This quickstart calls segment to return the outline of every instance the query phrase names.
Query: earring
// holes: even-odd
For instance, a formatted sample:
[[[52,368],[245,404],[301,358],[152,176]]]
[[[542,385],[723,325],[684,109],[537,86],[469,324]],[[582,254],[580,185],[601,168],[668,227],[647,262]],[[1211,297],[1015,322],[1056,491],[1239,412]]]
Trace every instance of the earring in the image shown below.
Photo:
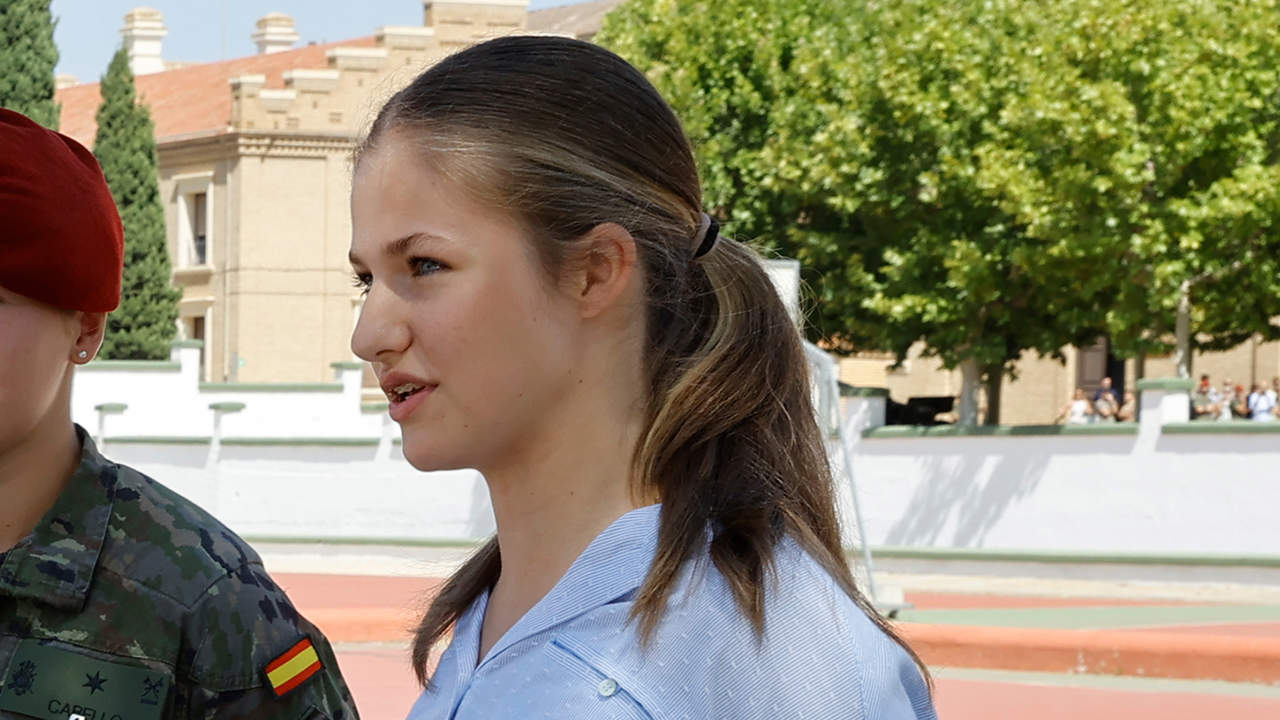
[[[85,359],[89,356],[88,355],[87,351],[82,350],[78,352],[78,356],[81,360]]]

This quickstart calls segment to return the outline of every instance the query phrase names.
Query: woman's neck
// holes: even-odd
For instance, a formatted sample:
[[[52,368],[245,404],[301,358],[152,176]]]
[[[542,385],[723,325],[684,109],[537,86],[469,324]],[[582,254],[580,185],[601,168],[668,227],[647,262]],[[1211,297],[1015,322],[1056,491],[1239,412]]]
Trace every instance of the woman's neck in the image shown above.
[[[54,504],[78,465],[81,449],[78,437],[67,413],[54,412],[43,418],[31,432],[0,448],[0,496],[6,500],[0,504],[0,552],[10,549],[27,536]]]
[[[490,490],[501,551],[502,572],[490,598],[482,633],[481,659],[505,632],[547,594],[587,546],[618,517],[648,502],[633,495],[631,462],[642,425],[637,413],[626,412],[632,403],[608,403],[604,397],[586,394],[579,402],[570,402],[540,425],[544,430],[524,445],[528,450],[502,467],[485,472]]]

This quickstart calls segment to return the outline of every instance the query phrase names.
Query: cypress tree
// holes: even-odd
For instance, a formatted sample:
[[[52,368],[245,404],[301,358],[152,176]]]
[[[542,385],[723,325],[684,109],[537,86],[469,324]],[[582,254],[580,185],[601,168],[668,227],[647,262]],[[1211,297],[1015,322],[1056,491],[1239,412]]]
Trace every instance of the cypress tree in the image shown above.
[[[60,109],[54,101],[55,81],[54,71],[59,57],[53,38],[55,24],[50,9],[50,0],[0,0],[0,106],[24,114],[47,128],[58,129]]]
[[[114,56],[101,82],[102,103],[97,112],[97,130],[94,149],[122,218],[125,237],[124,263],[121,306],[109,317],[102,357],[116,359],[167,359],[176,328],[180,291],[171,285],[171,265],[166,242],[164,214],[158,189],[156,150],[153,125],[147,108],[137,103],[134,79],[123,47]]]

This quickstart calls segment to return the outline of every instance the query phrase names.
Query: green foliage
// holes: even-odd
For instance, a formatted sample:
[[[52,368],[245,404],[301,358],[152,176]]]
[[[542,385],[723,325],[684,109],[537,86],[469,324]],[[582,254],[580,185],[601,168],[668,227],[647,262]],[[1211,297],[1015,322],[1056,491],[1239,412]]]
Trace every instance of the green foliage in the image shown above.
[[[176,330],[180,292],[170,284],[171,266],[167,248],[163,207],[160,200],[156,170],[156,148],[152,121],[146,107],[136,103],[134,81],[125,51],[121,49],[115,54],[101,83],[102,103],[97,113],[97,132],[94,149],[121,215],[125,236],[125,252],[121,306],[108,318],[108,329],[103,348],[103,357],[114,359],[166,359]]]
[[[55,83],[54,71],[58,60],[58,52],[53,39],[55,23],[50,12],[50,0],[0,0],[0,106],[24,114],[48,128],[58,129],[61,109],[54,101]]]
[[[1280,337],[1280,237],[1272,226],[1280,211],[1280,169],[1276,155],[1280,99],[1280,18],[1274,0],[1206,0],[1189,4],[1139,0],[633,0],[611,13],[597,39],[640,67],[676,109],[696,146],[708,207],[728,218],[728,230],[803,261],[810,297],[810,332],[843,349],[882,349],[902,355],[919,340],[949,368],[975,360],[993,380],[1027,349],[1056,357],[1064,345],[1087,343],[1106,331],[1122,354],[1169,350],[1180,284],[1192,282],[1194,326],[1201,347],[1228,347],[1256,332]]]

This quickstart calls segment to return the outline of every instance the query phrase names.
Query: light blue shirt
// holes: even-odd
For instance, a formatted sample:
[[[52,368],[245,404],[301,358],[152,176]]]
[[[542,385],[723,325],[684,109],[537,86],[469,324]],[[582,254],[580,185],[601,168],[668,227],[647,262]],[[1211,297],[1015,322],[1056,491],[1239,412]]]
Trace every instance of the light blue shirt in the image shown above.
[[[685,569],[650,646],[642,648],[628,614],[655,553],[660,505],[634,510],[618,519],[591,543],[555,586],[477,662],[481,629],[489,595],[482,595],[460,618],[428,688],[412,708],[408,720],[679,720],[773,720],[795,718],[814,720],[937,720],[926,685],[908,654],[879,630],[812,558],[790,540],[777,548],[776,582],[766,593],[766,631],[761,643],[736,605],[727,583],[705,556]]]

